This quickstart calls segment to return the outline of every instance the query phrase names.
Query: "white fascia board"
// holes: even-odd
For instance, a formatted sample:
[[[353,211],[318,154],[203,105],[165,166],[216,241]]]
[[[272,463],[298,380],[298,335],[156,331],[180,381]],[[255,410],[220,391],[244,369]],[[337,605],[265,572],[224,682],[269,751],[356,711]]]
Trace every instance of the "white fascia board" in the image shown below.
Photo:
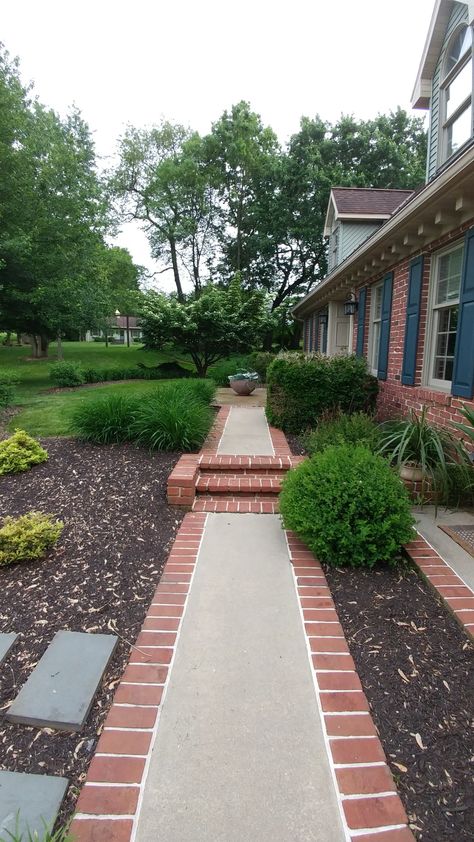
[[[349,214],[338,214],[337,218],[343,221],[367,221],[386,220],[390,219],[392,214],[369,213],[363,214],[357,213]]]
[[[454,0],[436,0],[415,84],[411,100],[413,107],[426,108],[429,106],[424,104],[426,96],[426,85],[431,83],[436,65],[442,48],[446,30],[454,3]]]
[[[324,237],[329,237],[331,233],[332,223],[332,219],[334,216],[337,220],[337,210],[332,189],[331,189],[325,221],[324,225],[323,234]]]

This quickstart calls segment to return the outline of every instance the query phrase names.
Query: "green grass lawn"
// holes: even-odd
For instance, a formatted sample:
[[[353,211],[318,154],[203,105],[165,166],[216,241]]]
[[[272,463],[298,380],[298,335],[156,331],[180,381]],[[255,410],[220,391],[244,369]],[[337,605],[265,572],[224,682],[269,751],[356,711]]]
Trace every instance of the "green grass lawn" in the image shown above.
[[[145,351],[141,345],[135,344],[129,348],[125,345],[110,345],[107,349],[103,343],[85,342],[63,342],[64,359],[93,367],[132,367],[137,364],[156,365],[162,362],[176,360],[185,365],[190,363],[178,352]],[[51,343],[47,360],[30,360],[31,346],[11,347],[0,346],[0,368],[14,369],[20,379],[20,384],[15,388],[16,404],[29,404],[31,397],[52,386],[49,376],[49,366],[56,361],[56,343]]]

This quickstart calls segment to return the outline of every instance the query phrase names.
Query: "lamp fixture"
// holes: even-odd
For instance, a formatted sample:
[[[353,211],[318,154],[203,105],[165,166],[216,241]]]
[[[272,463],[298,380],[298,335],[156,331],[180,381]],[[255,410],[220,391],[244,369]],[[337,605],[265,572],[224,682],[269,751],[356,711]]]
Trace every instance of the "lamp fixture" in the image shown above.
[[[353,293],[350,298],[344,302],[344,314],[350,316],[355,315],[358,309],[358,302]]]
[[[320,313],[318,316],[318,322],[320,326],[326,326],[328,321],[328,317],[327,313]]]

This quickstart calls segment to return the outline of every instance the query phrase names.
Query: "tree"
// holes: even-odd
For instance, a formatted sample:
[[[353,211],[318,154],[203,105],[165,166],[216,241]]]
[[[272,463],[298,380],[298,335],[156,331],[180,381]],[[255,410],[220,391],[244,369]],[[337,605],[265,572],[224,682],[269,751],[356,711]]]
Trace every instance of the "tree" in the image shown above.
[[[120,163],[110,177],[110,190],[118,202],[119,210],[126,220],[135,219],[142,223],[150,244],[152,255],[163,264],[162,272],[172,269],[178,300],[184,301],[182,271],[187,272],[197,294],[206,278],[206,262],[212,259],[211,244],[215,233],[214,222],[216,207],[213,187],[208,177],[201,139],[197,133],[192,133],[180,125],[165,122],[146,131],[129,127],[120,141]]]
[[[268,324],[268,317],[263,292],[246,292],[242,290],[240,278],[237,274],[227,289],[209,284],[203,288],[200,296],[183,303],[152,291],[146,294],[146,302],[141,315],[141,321],[145,345],[150,348],[160,350],[168,341],[178,344],[191,356],[200,377],[205,377],[209,366],[233,353],[246,352],[257,346]]]

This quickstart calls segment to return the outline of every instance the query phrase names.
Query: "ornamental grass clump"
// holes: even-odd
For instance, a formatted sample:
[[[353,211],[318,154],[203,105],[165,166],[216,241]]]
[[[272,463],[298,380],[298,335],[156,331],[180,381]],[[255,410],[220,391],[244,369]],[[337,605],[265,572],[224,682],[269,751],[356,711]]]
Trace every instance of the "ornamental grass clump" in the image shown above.
[[[81,404],[74,411],[71,418],[71,430],[80,440],[91,443],[104,444],[118,443],[130,440],[131,434],[130,430],[136,406],[136,399],[126,395],[112,394],[92,401],[88,401]]]
[[[53,519],[53,516],[37,512],[31,512],[17,518],[5,517],[0,532],[0,567],[17,562],[41,558],[47,549],[53,546],[59,538],[63,529],[63,522]]]
[[[164,386],[143,400],[136,410],[131,428],[132,436],[135,442],[152,450],[169,451],[193,451],[200,447],[209,433],[214,416],[211,408],[197,393],[187,388],[177,388],[175,383]]]
[[[378,562],[394,563],[401,546],[412,539],[414,519],[411,514],[408,493],[400,480],[385,460],[361,446],[342,445],[328,447],[289,472],[284,480],[280,500],[280,508],[285,528],[295,531],[320,560],[334,566],[363,566],[371,568]]]
[[[13,435],[4,440],[0,441],[0,475],[23,472],[28,470],[35,465],[44,462],[49,458],[46,450],[42,448],[38,441],[30,436],[24,430],[17,430]]]

